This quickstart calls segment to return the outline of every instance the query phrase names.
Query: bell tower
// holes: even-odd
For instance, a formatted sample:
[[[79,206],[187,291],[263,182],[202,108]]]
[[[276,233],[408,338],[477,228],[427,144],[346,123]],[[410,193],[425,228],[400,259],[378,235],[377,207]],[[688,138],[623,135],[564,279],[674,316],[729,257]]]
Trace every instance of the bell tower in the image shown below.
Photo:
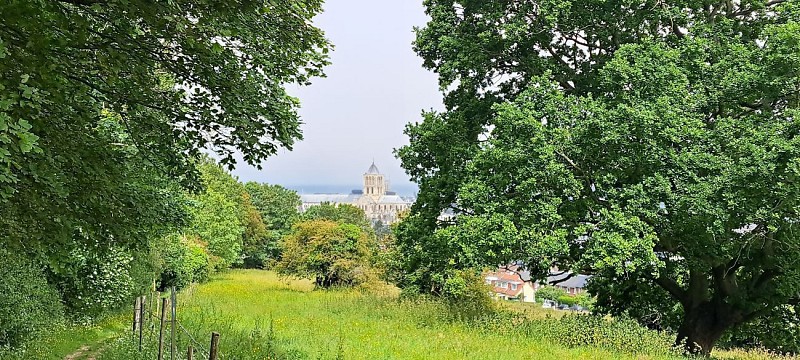
[[[370,167],[363,177],[364,179],[364,189],[363,193],[377,201],[379,199],[385,194],[386,190],[386,186],[385,182],[384,177],[379,171],[373,161],[372,165]]]

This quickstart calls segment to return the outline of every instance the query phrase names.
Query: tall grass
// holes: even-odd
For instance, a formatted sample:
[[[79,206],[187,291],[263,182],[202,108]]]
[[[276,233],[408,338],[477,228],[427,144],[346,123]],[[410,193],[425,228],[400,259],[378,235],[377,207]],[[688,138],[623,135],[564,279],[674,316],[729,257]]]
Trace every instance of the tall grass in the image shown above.
[[[438,301],[422,299],[398,300],[395,292],[376,294],[341,289],[314,291],[310,281],[284,279],[271,272],[241,270],[230,272],[208,284],[187,290],[179,298],[179,321],[200,341],[207,343],[211,330],[221,333],[221,354],[223,359],[301,359],[531,359],[544,359],[671,358],[663,353],[626,353],[607,348],[580,344],[561,344],[553,337],[535,336],[518,324],[507,322],[508,318],[489,317],[475,321],[462,320],[452,314],[453,309]],[[188,340],[179,339],[183,353]],[[104,357],[119,356],[110,351]]]
[[[311,281],[286,279],[267,271],[238,270],[229,272],[207,284],[190,288],[179,295],[178,307],[179,321],[196,341],[179,330],[177,359],[185,359],[186,348],[193,343],[197,346],[196,359],[205,359],[211,331],[220,332],[220,358],[241,360],[260,359],[557,359],[681,359],[671,348],[671,335],[646,330],[631,321],[610,319],[585,315],[562,315],[566,313],[517,304],[477,317],[465,317],[458,314],[458,309],[437,300],[421,298],[399,299],[395,289],[376,294],[352,289],[314,290]],[[155,334],[150,334],[141,354],[127,331],[106,346],[99,359],[155,359]],[[722,352],[723,359],[778,359],[764,352]]]

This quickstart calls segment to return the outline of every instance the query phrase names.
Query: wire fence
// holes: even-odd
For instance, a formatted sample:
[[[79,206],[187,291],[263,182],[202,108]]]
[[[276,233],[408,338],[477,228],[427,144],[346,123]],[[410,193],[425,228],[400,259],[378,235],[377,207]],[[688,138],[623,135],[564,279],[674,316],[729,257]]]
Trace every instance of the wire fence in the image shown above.
[[[138,351],[142,354],[145,343],[145,328],[147,344],[153,344],[157,335],[157,360],[163,360],[167,358],[174,360],[178,357],[178,344],[187,343],[185,359],[193,360],[195,352],[204,359],[218,360],[218,345],[219,333],[211,332],[211,341],[203,345],[177,318],[177,298],[174,286],[168,293],[168,297],[163,297],[162,293],[153,291],[148,294],[136,298],[134,308],[133,325],[132,325],[134,340],[138,340]],[[161,300],[160,313],[158,301]],[[182,346],[180,351],[184,350]]]

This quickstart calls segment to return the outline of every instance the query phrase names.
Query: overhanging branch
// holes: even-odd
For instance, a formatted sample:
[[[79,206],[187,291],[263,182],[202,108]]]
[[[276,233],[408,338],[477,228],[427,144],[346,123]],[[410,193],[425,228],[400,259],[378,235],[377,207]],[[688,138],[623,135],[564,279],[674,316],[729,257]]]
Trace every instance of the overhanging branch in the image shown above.
[[[667,277],[663,275],[659,275],[658,277],[654,278],[654,282],[661,287],[667,291],[671,295],[685,306],[688,301],[687,292],[674,280]]]

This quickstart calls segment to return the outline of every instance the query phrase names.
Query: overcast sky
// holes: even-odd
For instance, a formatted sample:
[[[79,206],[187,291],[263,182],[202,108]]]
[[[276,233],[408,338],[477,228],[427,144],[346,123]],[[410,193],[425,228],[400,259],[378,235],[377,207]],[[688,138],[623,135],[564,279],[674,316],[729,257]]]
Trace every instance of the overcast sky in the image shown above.
[[[305,185],[359,185],[363,174],[374,160],[381,172],[387,175],[393,187],[399,191],[409,188],[410,183],[398,160],[394,158],[393,149],[406,144],[408,140],[402,132],[406,123],[420,121],[422,109],[443,108],[435,74],[421,68],[422,60],[412,51],[411,44],[414,39],[412,27],[424,25],[427,20],[421,0],[327,0],[322,14],[315,18],[315,24],[323,29],[335,48],[331,56],[332,65],[326,67],[327,78],[315,79],[312,85],[289,91],[301,100],[300,114],[304,122],[302,126],[304,138],[291,152],[283,151],[265,162],[263,171],[241,164],[234,173],[242,180],[273,183],[296,188]]]

